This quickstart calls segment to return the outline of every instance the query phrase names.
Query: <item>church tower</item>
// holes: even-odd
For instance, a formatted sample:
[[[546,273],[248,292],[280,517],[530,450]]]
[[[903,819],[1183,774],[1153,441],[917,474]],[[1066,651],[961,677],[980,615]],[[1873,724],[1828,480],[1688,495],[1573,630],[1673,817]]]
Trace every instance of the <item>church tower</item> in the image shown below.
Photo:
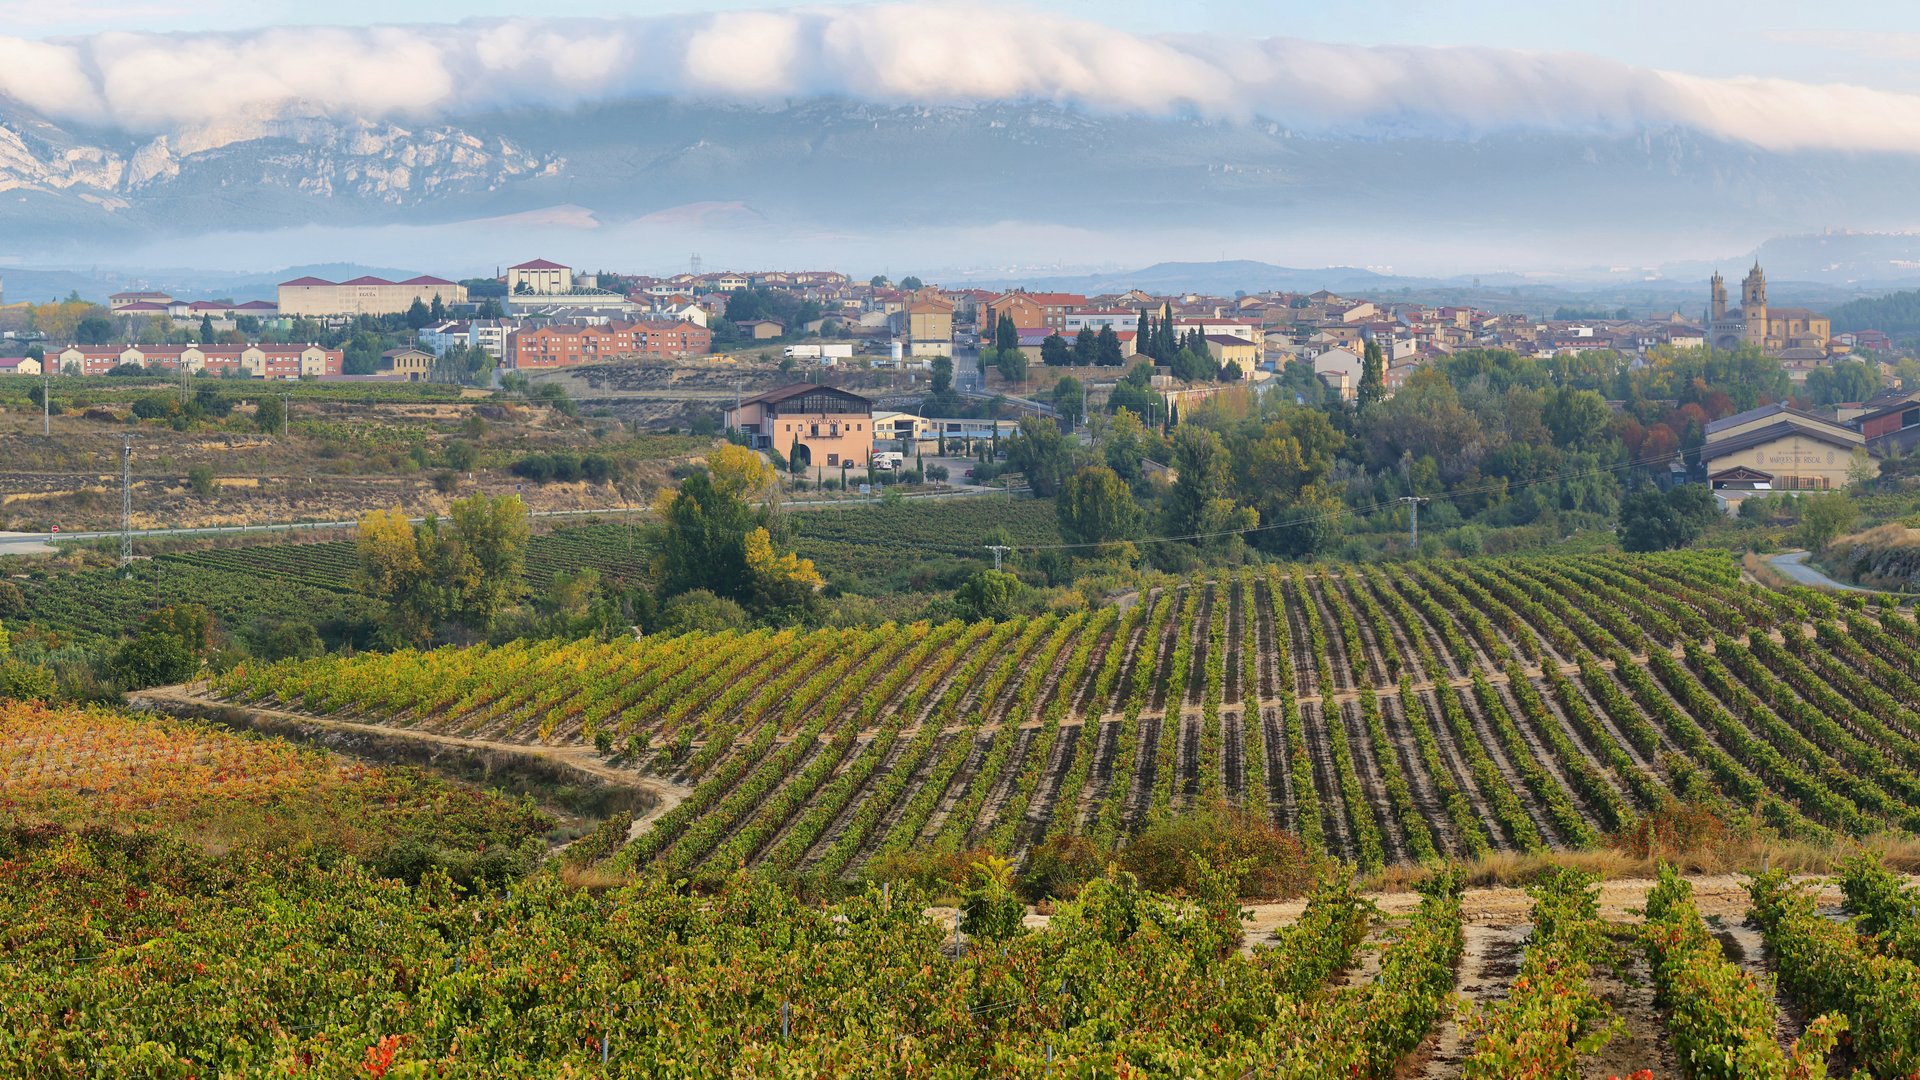
[[[1710,305],[1708,317],[1709,328],[1722,324],[1726,321],[1727,307],[1727,292],[1724,279],[1717,270],[1711,277]]]
[[[1743,282],[1743,319],[1745,326],[1745,340],[1761,348],[1765,348],[1768,327],[1766,282],[1764,274],[1757,261]]]

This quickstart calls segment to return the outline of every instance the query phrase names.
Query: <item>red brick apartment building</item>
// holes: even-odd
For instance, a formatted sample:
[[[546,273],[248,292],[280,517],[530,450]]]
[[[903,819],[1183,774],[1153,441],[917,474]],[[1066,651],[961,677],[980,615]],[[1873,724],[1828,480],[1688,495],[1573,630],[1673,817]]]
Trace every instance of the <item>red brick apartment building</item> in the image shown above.
[[[508,365],[515,369],[541,369],[588,364],[633,357],[672,358],[701,355],[711,351],[711,330],[687,321],[644,321],[601,325],[553,324],[536,329],[516,331],[507,340]]]

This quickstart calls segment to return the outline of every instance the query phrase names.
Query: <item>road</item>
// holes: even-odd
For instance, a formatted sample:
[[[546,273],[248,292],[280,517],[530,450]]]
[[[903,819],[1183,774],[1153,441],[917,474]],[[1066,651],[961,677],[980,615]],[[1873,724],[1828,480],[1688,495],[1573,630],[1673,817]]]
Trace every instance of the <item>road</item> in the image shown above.
[[[290,533],[297,530],[350,528],[358,525],[356,520],[280,523],[133,530],[134,538],[210,536],[255,532]],[[0,556],[46,554],[57,551],[46,533],[0,532]],[[969,485],[960,475],[968,463],[958,461],[952,473],[958,486],[949,490],[903,495],[909,500],[975,497],[1005,493],[1005,489]],[[878,503],[879,495],[863,497],[820,499],[789,499],[782,504],[789,510]],[[530,516],[536,518],[553,518],[621,515],[637,509],[645,513],[645,507],[610,506],[592,509],[532,512]],[[120,538],[120,531],[58,533],[53,539],[56,543]],[[1018,486],[1013,492],[1025,492],[1027,488]],[[425,519],[416,517],[409,520],[417,522]]]
[[[1802,550],[1773,556],[1769,561],[1772,567],[1799,584],[1820,588],[1826,588],[1840,591],[1873,593],[1884,592],[1838,581],[1829,577],[1817,569],[1805,564],[1810,552]]]

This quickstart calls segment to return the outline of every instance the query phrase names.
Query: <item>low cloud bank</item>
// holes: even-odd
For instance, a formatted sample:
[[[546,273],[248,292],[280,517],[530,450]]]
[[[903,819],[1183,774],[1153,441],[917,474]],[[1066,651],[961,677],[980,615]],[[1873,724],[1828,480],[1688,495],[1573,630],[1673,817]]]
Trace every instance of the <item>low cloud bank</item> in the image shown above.
[[[881,5],[618,19],[520,19],[358,28],[285,27],[237,33],[107,33],[72,39],[36,40],[0,35],[0,91],[55,119],[152,134],[298,115],[416,122],[509,108],[549,108],[653,97],[761,103],[830,96],[888,105],[1044,101],[1093,112],[1270,122],[1315,135],[1471,137],[1513,131],[1610,134],[1681,127],[1774,150],[1911,151],[1920,144],[1920,95],[1774,79],[1714,78],[1636,67],[1589,55],[1468,47],[1354,46],[1284,38],[1249,40],[1210,35],[1139,35],[1090,22],[1003,8]]]

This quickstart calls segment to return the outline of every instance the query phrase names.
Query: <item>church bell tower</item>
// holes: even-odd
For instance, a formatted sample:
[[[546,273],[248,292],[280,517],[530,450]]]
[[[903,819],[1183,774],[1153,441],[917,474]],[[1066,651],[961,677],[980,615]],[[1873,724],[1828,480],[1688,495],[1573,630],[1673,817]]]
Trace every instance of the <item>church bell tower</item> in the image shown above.
[[[1756,261],[1743,283],[1743,318],[1745,326],[1745,339],[1756,346],[1765,347],[1768,328],[1766,283],[1763,270]]]

